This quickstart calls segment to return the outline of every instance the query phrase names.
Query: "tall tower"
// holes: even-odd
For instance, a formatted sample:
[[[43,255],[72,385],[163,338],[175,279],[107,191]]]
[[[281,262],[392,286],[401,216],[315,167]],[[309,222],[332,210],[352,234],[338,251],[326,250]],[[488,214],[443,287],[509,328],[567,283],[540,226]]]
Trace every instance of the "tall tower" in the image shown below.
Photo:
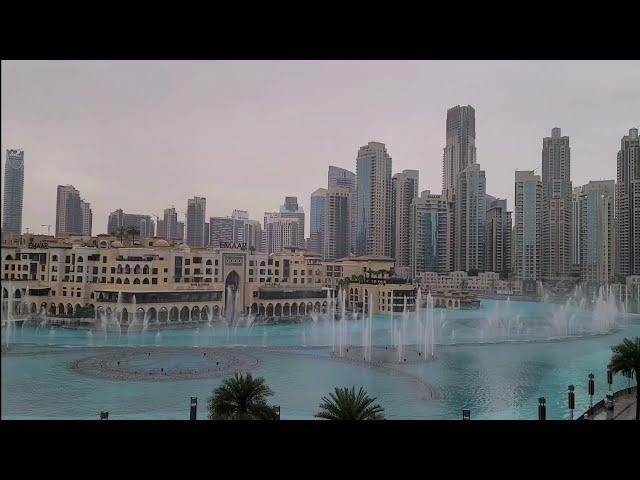
[[[628,135],[622,137],[620,150],[617,155],[617,180],[615,196],[615,206],[617,222],[617,244],[618,274],[623,276],[634,275],[640,275],[640,141],[637,128],[631,128]]]
[[[352,225],[351,218],[351,210],[352,195],[348,188],[336,186],[330,186],[326,195],[326,206],[324,218],[324,234],[323,257],[326,259],[338,259],[348,256],[350,250]]]
[[[443,154],[443,181],[442,194],[451,199],[456,193],[458,175],[469,165],[476,163],[476,151],[475,140],[476,136],[475,127],[475,111],[473,107],[469,106],[458,106],[451,108],[447,111],[446,130],[446,144]]]
[[[568,136],[561,136],[561,128],[553,128],[551,137],[543,138],[542,163],[543,201],[544,203],[542,229],[543,254],[542,261],[542,276],[548,279],[569,276],[572,268],[571,248],[572,206],[572,189],[570,173],[570,149]]]
[[[293,196],[287,196],[285,199],[285,203],[280,207],[279,216],[282,218],[290,218],[298,220],[298,226],[295,233],[296,243],[284,245],[285,246],[297,246],[301,248],[305,248],[305,215],[303,207],[298,204],[297,197]]]
[[[204,247],[205,244],[204,239],[205,227],[204,229],[206,209],[206,198],[195,196],[194,198],[188,199],[186,221],[187,222],[186,229],[187,227],[186,242],[188,246],[195,247]]]
[[[491,272],[497,272],[506,275],[510,273],[512,268],[511,261],[511,243],[512,223],[511,212],[507,212],[507,203],[506,199],[494,199],[492,202],[487,204],[485,244],[485,270]]]
[[[515,214],[513,234],[513,251],[512,256],[513,268],[516,278],[525,281],[534,282],[534,286],[527,289],[535,291],[535,282],[541,278],[541,266],[540,262],[541,252],[543,193],[543,186],[539,175],[535,175],[533,171],[515,171]]]
[[[485,172],[481,170],[479,164],[470,164],[458,175],[458,179],[455,196],[455,271],[468,271],[473,270],[484,271],[484,245],[486,212],[486,185]]]
[[[357,195],[356,174],[343,168],[333,166],[329,166],[328,171],[328,188],[335,187],[346,188],[351,196],[350,205],[351,210],[350,217],[351,227],[349,253],[356,252],[357,222]]]
[[[309,249],[316,253],[323,255],[326,206],[327,189],[319,188],[311,194],[310,203],[310,244]]]
[[[359,149],[356,164],[357,192],[357,230],[356,255],[368,255],[391,256],[392,237],[391,222],[392,213],[391,206],[391,181],[392,159],[383,143],[375,142],[371,142]]]
[[[57,190],[56,215],[56,236],[67,234],[83,234],[83,210],[81,204],[80,192],[71,185],[58,185]]]
[[[85,201],[81,199],[80,202],[80,206],[82,223],[82,227],[81,231],[82,235],[91,236],[92,234],[92,211],[90,205],[90,203]]]
[[[582,281],[597,284],[607,284],[613,279],[615,260],[615,247],[614,243],[615,235],[614,206],[615,184],[614,180],[603,180],[601,181],[592,181],[582,187],[580,195],[580,241],[580,276]]]
[[[6,157],[4,175],[4,192],[2,212],[2,231],[18,234],[22,234],[23,185],[24,187],[24,150],[9,149],[6,153]]]
[[[411,226],[410,222],[411,214],[411,205],[414,199],[418,197],[419,187],[419,172],[416,170],[405,170],[400,173],[395,174],[392,179],[392,230],[393,234],[392,239],[392,254],[396,261],[395,266],[401,269],[410,267],[411,246]]]
[[[421,193],[420,197],[414,199],[411,206],[411,257],[411,274],[413,279],[423,272],[434,272],[445,273],[452,270],[452,245],[450,241],[451,223],[453,218],[451,204],[444,195],[435,195],[426,190]]]
[[[174,240],[182,237],[182,235],[179,235],[178,228],[178,224],[177,213],[174,207],[164,209],[163,220],[164,228],[164,237],[168,240]]]

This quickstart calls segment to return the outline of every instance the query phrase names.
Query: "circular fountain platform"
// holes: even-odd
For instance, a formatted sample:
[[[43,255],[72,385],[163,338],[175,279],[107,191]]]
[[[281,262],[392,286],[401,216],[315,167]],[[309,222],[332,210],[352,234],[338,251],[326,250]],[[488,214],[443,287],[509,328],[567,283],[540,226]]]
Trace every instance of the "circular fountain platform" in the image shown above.
[[[120,348],[104,348],[100,354],[88,357],[76,361],[70,366],[71,370],[91,377],[116,380],[151,381],[167,381],[212,378],[253,370],[261,365],[258,358],[237,349],[221,348],[175,348],[124,347]]]

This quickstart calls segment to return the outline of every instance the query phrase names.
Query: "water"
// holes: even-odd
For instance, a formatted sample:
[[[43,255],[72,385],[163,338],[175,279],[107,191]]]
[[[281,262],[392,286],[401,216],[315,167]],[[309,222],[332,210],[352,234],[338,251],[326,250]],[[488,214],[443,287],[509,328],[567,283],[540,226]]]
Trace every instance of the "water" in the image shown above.
[[[576,384],[576,414],[588,409],[587,376],[592,371],[596,376],[596,402],[604,396],[610,348],[624,337],[640,336],[640,317],[620,314],[607,289],[603,289],[582,305],[577,293],[562,306],[529,302],[483,300],[480,310],[462,311],[434,309],[428,293],[424,303],[419,292],[418,311],[391,316],[360,313],[354,320],[345,307],[345,292],[330,297],[326,314],[317,312],[314,320],[292,324],[258,325],[250,320],[234,326],[218,321],[191,328],[143,328],[121,332],[117,321],[105,314],[93,329],[40,328],[36,321],[17,332],[15,328],[3,329],[2,344],[10,349],[2,357],[2,418],[96,418],[101,410],[110,410],[110,418],[149,419],[188,418],[188,397],[199,396],[202,405],[222,379],[179,380],[162,382],[106,380],[84,376],[68,368],[76,360],[99,353],[103,347],[131,346],[184,348],[184,360],[178,354],[175,362],[188,361],[188,351],[197,346],[233,348],[250,353],[261,361],[253,374],[263,376],[276,394],[271,401],[282,406],[282,418],[313,418],[321,398],[337,386],[363,385],[385,409],[386,418],[460,419],[462,408],[471,408],[473,418],[536,418],[537,397],[546,396],[549,418],[569,418],[566,406],[566,385]],[[395,373],[368,366],[382,350],[390,352]],[[438,391],[435,400],[423,399],[421,381]],[[361,362],[348,361],[351,348],[361,348]],[[421,361],[404,363],[399,361],[413,352],[421,353]],[[627,387],[627,379],[616,375],[614,388]],[[205,408],[199,408],[198,418],[206,418]],[[120,301],[115,312],[123,312]]]

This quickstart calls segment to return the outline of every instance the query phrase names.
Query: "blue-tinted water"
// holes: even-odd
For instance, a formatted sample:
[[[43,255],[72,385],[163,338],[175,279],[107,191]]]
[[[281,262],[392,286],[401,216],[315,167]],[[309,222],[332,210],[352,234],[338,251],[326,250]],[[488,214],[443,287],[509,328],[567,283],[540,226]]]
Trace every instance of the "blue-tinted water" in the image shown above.
[[[484,299],[481,311],[442,311],[443,319],[437,333],[436,361],[398,365],[392,370],[374,368],[331,358],[332,332],[330,324],[324,322],[230,328],[220,326],[156,331],[153,326],[144,334],[123,334],[67,329],[19,329],[10,332],[8,350],[2,357],[2,419],[37,418],[96,419],[102,409],[110,411],[110,419],[187,419],[189,414],[189,397],[199,398],[198,418],[206,418],[206,399],[223,379],[219,378],[166,381],[126,381],[90,377],[70,368],[75,361],[98,354],[108,346],[140,346],[180,348],[185,354],[173,353],[167,368],[197,368],[203,364],[202,359],[193,357],[191,347],[223,347],[249,353],[261,362],[253,373],[264,377],[274,392],[271,402],[281,405],[282,419],[311,419],[317,411],[320,399],[336,386],[363,385],[385,409],[386,417],[392,419],[459,419],[463,408],[470,408],[473,419],[536,419],[537,397],[546,396],[548,419],[568,418],[566,390],[569,384],[576,385],[576,416],[588,408],[587,377],[591,371],[596,375],[595,403],[606,393],[606,367],[611,355],[610,347],[624,338],[640,335],[640,318],[636,316],[620,317],[614,329],[603,335],[597,334],[600,320],[591,313],[577,310],[558,321],[557,305],[523,302],[499,302]],[[392,345],[391,322],[399,322],[400,318],[374,317],[373,345]],[[349,345],[361,344],[361,320],[349,320]],[[132,361],[141,368],[156,368],[156,357]],[[422,381],[437,390],[437,398],[425,400]],[[614,389],[627,387],[627,378],[615,376]],[[3,349],[7,342],[7,334],[3,331]]]

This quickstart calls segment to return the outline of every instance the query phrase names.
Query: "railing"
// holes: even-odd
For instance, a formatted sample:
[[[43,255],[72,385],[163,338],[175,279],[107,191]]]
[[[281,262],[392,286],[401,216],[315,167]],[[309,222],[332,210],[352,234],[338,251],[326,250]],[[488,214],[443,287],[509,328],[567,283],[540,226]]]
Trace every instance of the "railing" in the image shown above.
[[[579,417],[575,420],[585,420],[602,411],[606,406],[606,398],[596,403]],[[613,399],[619,398],[620,396],[632,393],[637,389],[637,385],[632,387],[624,388],[613,393]]]

